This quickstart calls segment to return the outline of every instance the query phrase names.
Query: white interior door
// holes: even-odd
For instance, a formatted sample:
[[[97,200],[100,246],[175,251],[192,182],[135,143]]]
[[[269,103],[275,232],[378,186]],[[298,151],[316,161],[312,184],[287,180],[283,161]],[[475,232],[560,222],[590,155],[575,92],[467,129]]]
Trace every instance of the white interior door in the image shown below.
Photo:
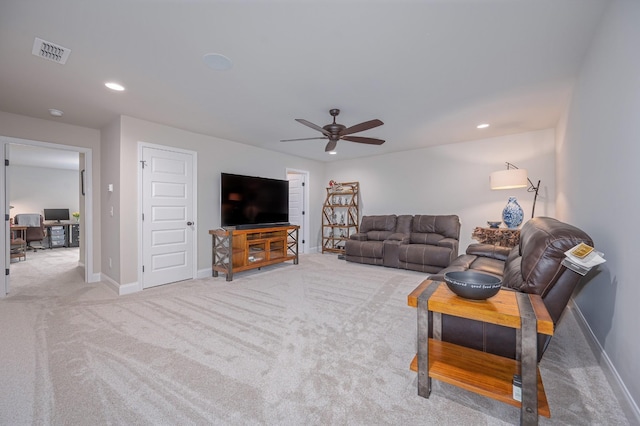
[[[194,160],[194,154],[182,151],[173,151],[169,148],[165,149],[143,146],[142,151],[143,166],[142,171],[142,255],[143,265],[142,280],[144,288],[190,279],[195,277],[195,241]]]
[[[289,182],[289,223],[300,226],[298,237],[300,253],[306,253],[306,239],[305,235],[306,227],[306,198],[305,194],[306,188],[306,174],[302,173],[289,171],[287,174],[287,178]]]
[[[4,243],[5,271],[9,271],[10,263],[10,224],[8,220],[5,220],[3,225],[2,240]],[[4,199],[3,204],[5,207],[5,218],[10,216],[10,208],[9,204],[10,200],[10,193],[9,188],[10,188],[8,168],[9,167],[5,166],[2,175],[2,186],[4,189]],[[6,273],[4,274],[4,284],[0,290],[0,297],[4,297],[10,293],[10,275]],[[9,144],[5,144],[3,148],[4,153],[5,165],[10,159],[10,151]]]

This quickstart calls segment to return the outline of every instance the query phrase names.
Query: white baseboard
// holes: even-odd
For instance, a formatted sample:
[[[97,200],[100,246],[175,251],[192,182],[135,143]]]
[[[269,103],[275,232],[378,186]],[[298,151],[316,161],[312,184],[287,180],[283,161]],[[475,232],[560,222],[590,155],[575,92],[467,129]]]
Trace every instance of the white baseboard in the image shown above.
[[[119,287],[119,295],[125,295],[134,293],[139,292],[143,290],[142,286],[137,282],[131,282],[133,283],[121,284]]]
[[[608,377],[612,387],[617,387],[614,391],[624,399],[622,406],[629,420],[635,419],[635,424],[640,424],[640,410],[637,404],[634,400],[624,382],[618,373],[614,365],[604,349],[596,337],[577,304],[570,300],[569,305],[575,314],[576,320],[584,331],[592,349],[596,352],[596,356],[600,361],[600,366]]]
[[[103,273],[100,273],[101,276],[99,281],[103,281],[105,282],[113,289],[118,293],[119,293],[119,284],[110,277]]]
[[[143,290],[142,289],[138,282],[129,283],[125,284],[120,284],[118,283],[110,277],[102,273],[102,279],[100,280],[107,282],[120,296],[135,293]]]

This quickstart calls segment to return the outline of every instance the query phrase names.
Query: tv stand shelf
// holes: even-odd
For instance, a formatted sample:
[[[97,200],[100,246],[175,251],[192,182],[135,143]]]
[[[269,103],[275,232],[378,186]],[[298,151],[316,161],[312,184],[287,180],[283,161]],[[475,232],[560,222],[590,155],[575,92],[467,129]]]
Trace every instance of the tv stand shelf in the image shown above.
[[[212,236],[212,277],[217,277],[219,272],[226,273],[226,281],[232,281],[234,273],[263,267],[292,260],[294,264],[298,264],[298,234],[299,226],[293,225],[275,227],[246,229],[220,229],[208,231]]]

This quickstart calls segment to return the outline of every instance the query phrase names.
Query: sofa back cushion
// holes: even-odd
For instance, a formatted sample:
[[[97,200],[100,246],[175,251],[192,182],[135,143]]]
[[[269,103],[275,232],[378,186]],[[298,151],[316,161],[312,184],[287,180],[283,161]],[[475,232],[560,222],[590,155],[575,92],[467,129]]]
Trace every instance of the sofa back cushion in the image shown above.
[[[396,226],[395,233],[400,233],[408,235],[410,234],[413,220],[413,215],[399,215],[397,218],[397,222]]]
[[[503,279],[503,286],[513,288],[523,292],[537,294],[544,297],[556,283],[564,273],[578,275],[560,264],[565,257],[564,253],[581,242],[593,246],[593,241],[585,232],[575,227],[552,218],[536,217],[526,222],[520,233],[520,244],[512,249],[505,263]]]
[[[376,216],[363,216],[360,227],[359,232],[367,235],[367,239],[371,241],[383,241],[393,234],[395,230],[397,221],[397,215],[378,215]]]
[[[439,241],[445,238],[459,239],[460,227],[459,219],[457,215],[416,215],[413,219],[411,229],[410,242],[413,244],[426,244],[435,245]]]

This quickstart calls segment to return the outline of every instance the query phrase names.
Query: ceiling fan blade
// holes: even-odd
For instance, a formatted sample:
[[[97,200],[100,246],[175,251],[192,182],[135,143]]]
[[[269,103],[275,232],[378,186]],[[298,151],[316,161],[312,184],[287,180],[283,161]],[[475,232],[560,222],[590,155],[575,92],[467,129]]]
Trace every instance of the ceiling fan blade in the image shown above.
[[[380,145],[384,143],[385,141],[380,139],[374,138],[365,137],[351,136],[345,136],[341,138],[341,139],[353,142],[368,144],[376,145]]]
[[[315,137],[311,138],[304,138],[292,139],[280,140],[280,142],[284,142],[299,141],[309,140],[326,139],[324,140],[329,139],[326,137]]]
[[[347,128],[340,132],[339,134],[342,136],[351,134],[363,131],[380,126],[384,124],[381,120],[375,119],[373,120],[367,121]]]
[[[325,148],[325,152],[329,152],[334,150],[336,148],[338,140],[334,140],[336,139],[332,140],[329,140]]]
[[[319,131],[325,135],[330,137],[331,135],[332,134],[323,128],[315,124],[303,119],[295,119],[296,121],[313,129]]]

